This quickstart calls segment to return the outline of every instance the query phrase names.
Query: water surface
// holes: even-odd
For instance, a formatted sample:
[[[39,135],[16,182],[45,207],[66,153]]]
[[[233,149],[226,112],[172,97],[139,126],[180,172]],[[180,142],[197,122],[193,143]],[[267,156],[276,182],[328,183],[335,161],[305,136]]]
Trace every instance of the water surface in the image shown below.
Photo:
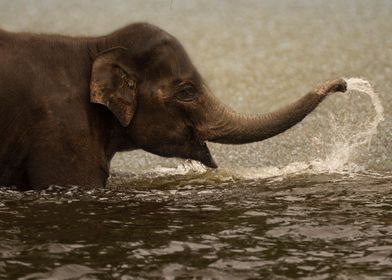
[[[88,279],[185,279],[261,279],[267,277],[271,279],[284,279],[302,277],[313,279],[332,279],[338,276],[342,279],[357,279],[361,276],[376,276],[368,279],[390,279],[392,275],[392,198],[390,194],[391,174],[372,176],[367,174],[352,176],[337,174],[305,174],[255,180],[245,180],[214,172],[200,173],[191,171],[186,175],[164,175],[149,179],[135,177],[126,185],[106,189],[85,191],[77,187],[69,189],[54,187],[47,191],[22,193],[9,190],[1,191],[0,225],[2,232],[0,272],[4,278],[39,279],[45,278],[64,279],[89,275]]]

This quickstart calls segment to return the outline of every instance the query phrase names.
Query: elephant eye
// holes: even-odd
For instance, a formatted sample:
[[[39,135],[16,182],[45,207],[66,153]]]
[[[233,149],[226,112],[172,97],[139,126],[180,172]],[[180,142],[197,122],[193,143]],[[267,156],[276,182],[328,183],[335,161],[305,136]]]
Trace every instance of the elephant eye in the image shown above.
[[[175,98],[180,101],[189,102],[194,101],[197,97],[197,93],[196,89],[192,86],[190,85],[188,85],[186,86],[175,93]]]

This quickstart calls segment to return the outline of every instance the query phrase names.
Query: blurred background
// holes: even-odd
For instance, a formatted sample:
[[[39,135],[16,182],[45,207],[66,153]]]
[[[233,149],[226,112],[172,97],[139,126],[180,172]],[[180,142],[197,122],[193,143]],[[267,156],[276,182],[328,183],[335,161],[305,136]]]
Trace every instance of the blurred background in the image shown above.
[[[37,0],[0,1],[0,28],[17,32],[22,31],[90,36],[107,34],[130,23],[143,21],[155,24],[177,37],[183,44],[213,91],[222,101],[243,113],[259,113],[274,110],[298,98],[318,84],[326,80],[341,77],[362,77],[370,81],[379,95],[384,109],[385,121],[380,124],[370,143],[349,150],[345,168],[349,168],[347,161],[356,168],[380,171],[392,169],[392,121],[391,117],[392,91],[392,2],[379,0],[334,0],[330,1],[284,0],[245,1],[189,0],[122,1],[84,0],[53,1]],[[369,98],[366,94],[357,93],[352,95],[337,94],[329,98],[313,113],[300,124],[283,134],[260,143],[238,146],[209,145],[218,163],[223,169],[274,166],[281,167],[293,162],[308,162],[325,159],[339,153],[337,147],[353,145],[352,135],[365,130],[376,114]],[[138,173],[157,166],[170,167],[177,166],[180,161],[173,159],[165,159],[140,151],[117,154],[112,164],[113,171]]]

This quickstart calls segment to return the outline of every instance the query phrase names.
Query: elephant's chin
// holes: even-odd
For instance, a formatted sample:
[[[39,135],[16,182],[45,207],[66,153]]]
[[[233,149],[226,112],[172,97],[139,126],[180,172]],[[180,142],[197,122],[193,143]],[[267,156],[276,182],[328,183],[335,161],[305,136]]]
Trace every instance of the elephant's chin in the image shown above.
[[[210,168],[216,168],[218,167],[209,150],[206,144],[198,148],[197,151],[190,159],[196,160],[200,162],[204,165]]]
[[[162,146],[158,149],[147,147],[142,148],[147,151],[163,157],[175,157],[185,159],[195,160],[200,162],[207,167],[212,168],[216,168],[218,167],[211,154],[206,144],[204,143],[199,143],[197,144],[193,143],[181,147],[172,145],[166,146]]]

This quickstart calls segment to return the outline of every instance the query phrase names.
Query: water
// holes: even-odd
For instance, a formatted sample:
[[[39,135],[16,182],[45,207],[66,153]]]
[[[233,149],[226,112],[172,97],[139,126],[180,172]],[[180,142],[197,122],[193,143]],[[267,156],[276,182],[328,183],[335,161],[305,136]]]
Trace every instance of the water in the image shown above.
[[[377,93],[373,89],[369,81],[359,78],[351,78],[346,79],[347,85],[347,94],[364,93],[368,95],[375,111],[374,117],[367,121],[362,129],[359,130],[350,135],[345,135],[338,131],[348,132],[343,125],[343,127],[332,127],[335,132],[335,136],[332,142],[333,146],[332,150],[328,156],[324,160],[320,161],[316,160],[314,164],[318,171],[339,172],[347,171],[350,172],[356,172],[362,169],[361,167],[355,164],[351,157],[357,153],[357,150],[362,149],[369,150],[369,146],[374,135],[376,135],[378,131],[378,125],[384,120],[383,107]],[[331,117],[334,118],[333,114]]]
[[[389,185],[385,177],[365,175],[316,174],[288,175],[256,180],[231,177],[217,172],[199,172],[190,170],[187,175],[159,174],[149,177],[135,178],[126,186],[118,186],[103,190],[84,191],[78,188],[69,189],[53,188],[47,191],[21,193],[8,190],[1,192],[1,216],[2,240],[0,252],[1,275],[5,278],[40,279],[53,277],[66,280],[71,275],[93,274],[86,279],[132,279],[136,276],[149,279],[179,279],[197,277],[224,279],[241,279],[271,277],[322,279],[349,276],[354,279],[362,275],[390,278],[392,265],[391,252],[392,247],[391,200]]]
[[[10,188],[0,188],[0,279],[319,279],[392,279],[392,117],[391,45],[392,5],[390,1],[247,1],[246,5],[237,1],[118,1],[85,1],[60,2],[34,1],[17,1],[0,3],[0,26],[10,30],[27,30],[73,34],[102,34],[132,21],[142,20],[152,22],[168,30],[181,40],[216,95],[226,103],[241,112],[258,113],[276,109],[298,98],[312,87],[327,79],[339,77],[365,77],[361,78],[346,78],[349,92],[333,94],[300,124],[278,136],[260,143],[238,146],[208,144],[220,168],[214,171],[194,162],[164,159],[140,151],[117,154],[112,164],[109,185],[104,189],[84,190],[80,187],[53,187],[44,191],[18,192]],[[108,12],[112,18],[108,23]]]

